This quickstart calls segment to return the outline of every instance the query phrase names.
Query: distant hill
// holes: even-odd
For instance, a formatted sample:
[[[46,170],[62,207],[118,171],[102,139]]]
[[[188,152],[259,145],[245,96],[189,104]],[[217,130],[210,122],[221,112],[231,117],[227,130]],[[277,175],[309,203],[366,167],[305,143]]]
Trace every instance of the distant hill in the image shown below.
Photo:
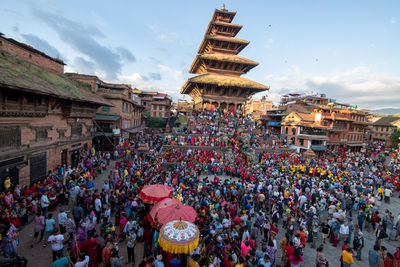
[[[400,108],[381,108],[383,109],[379,109],[371,110],[372,115],[373,114],[377,114],[388,115],[400,114]]]

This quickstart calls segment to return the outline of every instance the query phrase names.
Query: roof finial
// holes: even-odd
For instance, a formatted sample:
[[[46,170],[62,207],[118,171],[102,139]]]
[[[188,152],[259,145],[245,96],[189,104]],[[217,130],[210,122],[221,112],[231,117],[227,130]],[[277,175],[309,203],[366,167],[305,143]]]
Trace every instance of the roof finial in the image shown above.
[[[225,7],[225,3],[223,3],[222,8],[222,10],[226,10]]]

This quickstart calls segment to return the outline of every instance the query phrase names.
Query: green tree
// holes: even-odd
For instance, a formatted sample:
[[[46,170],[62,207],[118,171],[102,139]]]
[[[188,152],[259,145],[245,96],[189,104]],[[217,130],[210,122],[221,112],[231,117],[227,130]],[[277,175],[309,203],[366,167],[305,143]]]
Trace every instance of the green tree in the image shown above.
[[[394,147],[398,147],[400,142],[400,131],[398,128],[390,137]]]
[[[146,126],[149,127],[157,127],[162,128],[166,126],[166,120],[161,117],[150,117],[146,119]]]

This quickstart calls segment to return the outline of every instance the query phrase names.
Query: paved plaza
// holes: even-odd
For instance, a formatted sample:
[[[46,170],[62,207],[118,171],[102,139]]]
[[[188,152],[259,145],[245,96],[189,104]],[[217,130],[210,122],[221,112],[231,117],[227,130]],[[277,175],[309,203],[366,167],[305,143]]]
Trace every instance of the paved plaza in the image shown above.
[[[43,249],[42,244],[35,244],[34,248],[30,248],[32,236],[33,236],[33,222],[24,227],[20,233],[20,244],[18,249],[20,254],[24,256],[28,259],[28,266],[51,266],[52,261],[51,246],[44,247]],[[352,266],[357,267],[364,267],[368,266],[368,251],[373,248],[376,239],[373,232],[364,231],[365,246],[362,251],[362,261],[355,261]],[[340,266],[339,261],[341,254],[341,247],[343,243],[339,243],[337,247],[335,247],[327,240],[324,246],[325,257],[329,260],[330,266]],[[382,203],[380,210],[382,213],[385,209],[389,209],[396,217],[400,214],[400,199],[397,192],[391,199],[391,204]],[[303,254],[304,262],[302,266],[314,266],[316,254],[316,250],[311,248],[308,242]],[[381,244],[387,248],[389,252],[394,252],[400,244],[400,241],[389,241],[387,238]],[[137,267],[141,261],[143,253],[143,243],[138,242],[135,249],[136,263]],[[120,254],[123,258],[124,266],[133,266],[126,263],[127,256],[126,241],[119,244]],[[101,188],[107,173],[107,171],[96,179],[96,188]],[[284,236],[285,230],[281,228],[283,222],[280,222],[280,231],[277,237],[278,244]],[[282,250],[278,249],[276,254],[277,264],[281,263]],[[229,179],[238,180],[235,178],[221,176],[220,179]],[[210,175],[202,175],[201,178],[208,177],[213,177]],[[353,213],[353,221],[356,222],[356,217]],[[55,216],[58,212],[53,212]]]

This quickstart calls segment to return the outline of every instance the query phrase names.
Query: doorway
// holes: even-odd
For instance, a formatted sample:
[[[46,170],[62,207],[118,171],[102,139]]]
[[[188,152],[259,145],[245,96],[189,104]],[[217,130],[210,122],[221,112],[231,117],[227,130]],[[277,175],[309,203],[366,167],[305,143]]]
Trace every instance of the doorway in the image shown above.
[[[61,151],[61,166],[68,165],[68,149],[65,149]]]

